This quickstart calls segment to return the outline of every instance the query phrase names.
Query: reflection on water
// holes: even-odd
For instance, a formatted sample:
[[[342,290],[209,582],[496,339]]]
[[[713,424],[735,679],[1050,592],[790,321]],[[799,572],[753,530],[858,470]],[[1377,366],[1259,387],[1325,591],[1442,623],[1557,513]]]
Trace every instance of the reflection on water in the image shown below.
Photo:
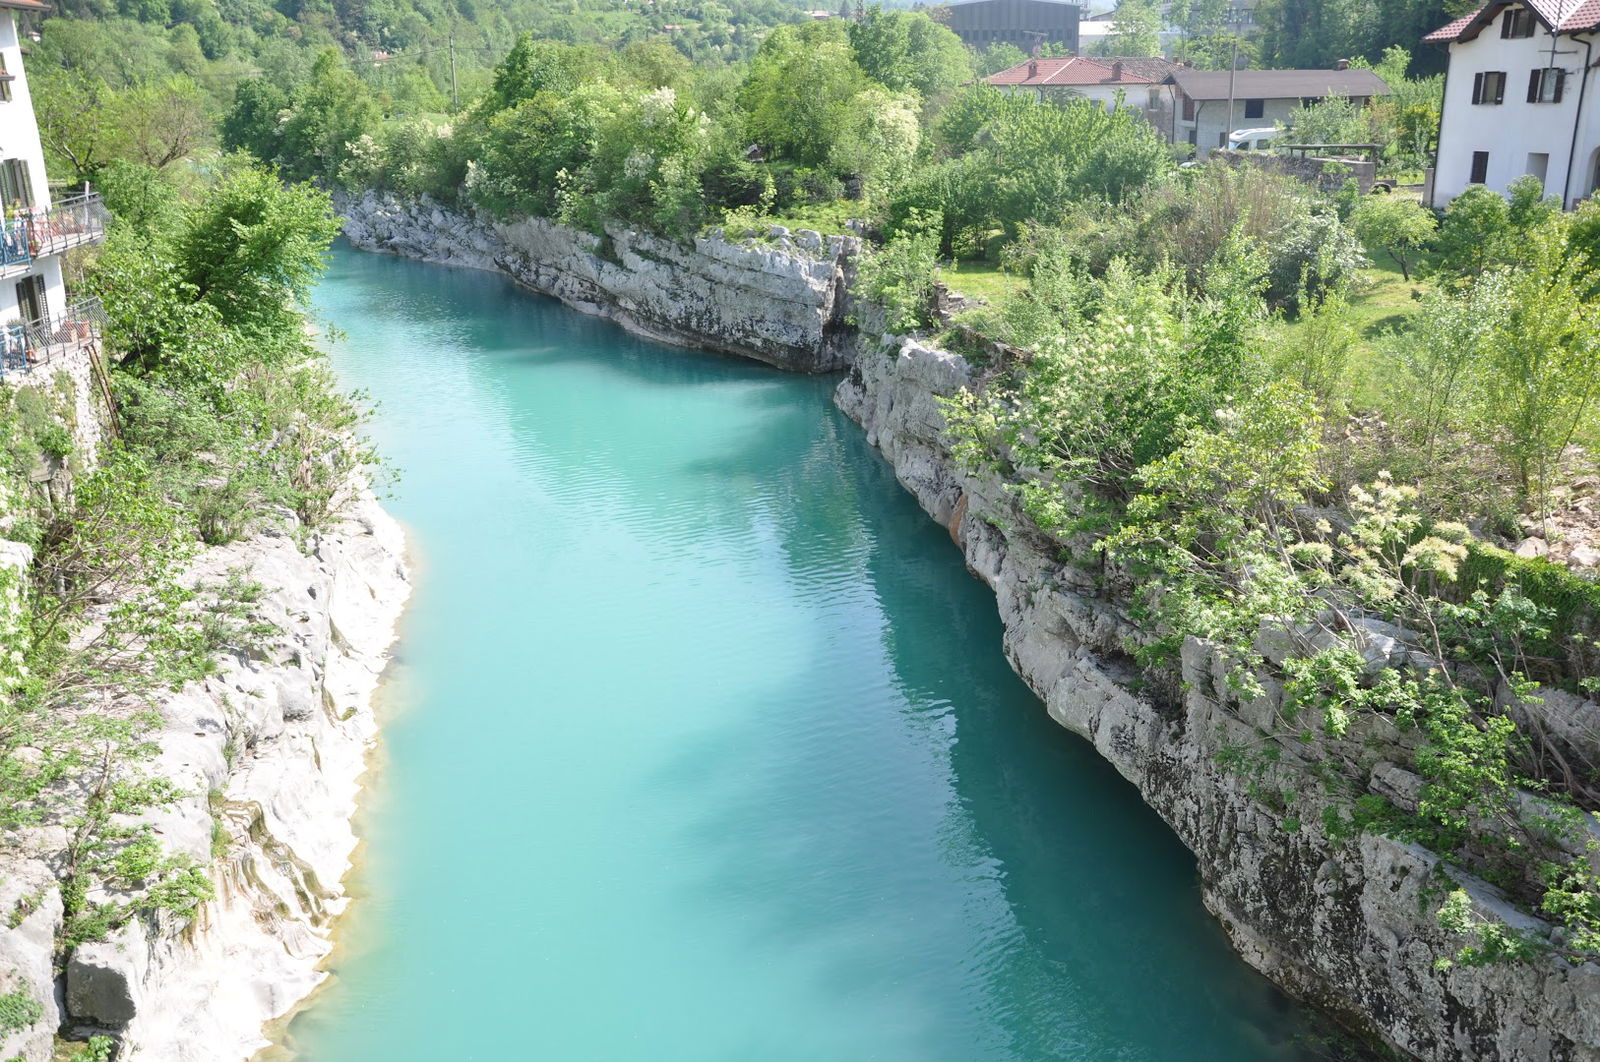
[[[676,1059],[1294,1059],[1306,1056],[1306,1016],[1237,960],[1201,907],[1191,859],[1130,788],[1083,743],[1055,727],[1004,662],[992,598],[830,401],[832,383],[653,345],[482,275],[341,251],[318,298],[327,317],[350,335],[335,357],[342,374],[381,403],[374,434],[403,474],[392,504],[428,560],[406,631],[405,711],[386,729],[383,797],[362,820],[369,843],[332,988],[291,1025],[286,1042],[306,1060]]]

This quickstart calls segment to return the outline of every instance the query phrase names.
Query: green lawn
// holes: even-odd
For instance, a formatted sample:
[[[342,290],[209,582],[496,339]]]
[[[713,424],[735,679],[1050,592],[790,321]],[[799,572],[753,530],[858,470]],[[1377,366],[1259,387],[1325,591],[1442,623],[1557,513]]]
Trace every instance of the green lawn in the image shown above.
[[[814,205],[750,217],[732,211],[725,222],[730,238],[735,237],[740,228],[763,230],[772,225],[781,225],[791,230],[804,229],[815,230],[825,236],[847,234],[850,230],[847,223],[850,219],[860,217],[865,205],[859,201],[841,200],[831,203]]]
[[[1362,271],[1349,299],[1355,322],[1365,337],[1372,338],[1402,325],[1417,308],[1416,294],[1430,289],[1432,283],[1418,276],[1420,271],[1427,274],[1435,256],[1429,254],[1408,256],[1412,279],[1406,280],[1398,264],[1382,250],[1368,253],[1373,264]]]
[[[1431,254],[1422,254],[1408,259],[1411,269],[1411,279],[1407,280],[1398,264],[1383,250],[1367,252],[1372,264],[1360,272],[1348,295],[1349,319],[1359,336],[1358,344],[1352,352],[1344,372],[1345,391],[1357,408],[1386,408],[1387,367],[1381,349],[1383,337],[1390,332],[1401,329],[1418,308],[1420,294],[1432,289],[1432,282],[1425,277],[1433,263]],[[1295,343],[1304,326],[1301,320],[1281,320],[1276,324],[1281,350]]]
[[[952,291],[974,298],[981,298],[992,305],[997,304],[1004,296],[1028,286],[1026,278],[1003,270],[995,264],[982,260],[962,262],[953,261],[941,268],[940,278]]]

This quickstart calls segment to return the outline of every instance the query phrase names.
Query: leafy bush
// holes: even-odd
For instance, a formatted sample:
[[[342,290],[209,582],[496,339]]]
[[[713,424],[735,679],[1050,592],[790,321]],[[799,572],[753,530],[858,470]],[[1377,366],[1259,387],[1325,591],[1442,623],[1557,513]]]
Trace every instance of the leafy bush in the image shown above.
[[[1321,300],[1330,293],[1345,289],[1367,261],[1355,236],[1339,222],[1337,215],[1331,212],[1305,214],[1293,220],[1277,233],[1270,245],[1267,297],[1276,305],[1299,308],[1306,298]]]
[[[858,296],[877,302],[884,307],[886,327],[893,333],[913,332],[930,324],[934,283],[938,265],[938,236],[940,217],[915,215],[881,248],[859,260],[856,288]]]

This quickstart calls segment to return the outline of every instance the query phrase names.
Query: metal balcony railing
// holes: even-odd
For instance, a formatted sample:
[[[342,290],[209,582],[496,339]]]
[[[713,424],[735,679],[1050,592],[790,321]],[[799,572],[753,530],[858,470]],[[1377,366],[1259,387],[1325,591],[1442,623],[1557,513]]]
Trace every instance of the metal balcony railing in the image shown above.
[[[108,214],[99,193],[86,192],[77,196],[62,200],[47,209],[40,210],[27,219],[30,252],[33,257],[60,254],[74,247],[104,239]]]
[[[23,219],[0,223],[0,267],[28,264],[32,259],[28,231],[28,222]]]
[[[104,331],[106,320],[103,306],[98,298],[86,298],[70,304],[63,313],[30,322],[16,322],[0,327],[0,378],[19,373],[27,373],[89,347],[98,342]]]

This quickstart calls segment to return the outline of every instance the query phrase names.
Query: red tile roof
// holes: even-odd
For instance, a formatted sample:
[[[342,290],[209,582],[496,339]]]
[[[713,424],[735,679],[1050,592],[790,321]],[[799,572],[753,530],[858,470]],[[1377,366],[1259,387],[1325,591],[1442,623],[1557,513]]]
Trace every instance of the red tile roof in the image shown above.
[[[1138,64],[1110,59],[1091,60],[1080,57],[1031,59],[985,78],[985,82],[992,85],[1036,87],[1053,86],[1083,86],[1157,83],[1164,75],[1150,69],[1151,60],[1143,60]],[[1144,73],[1134,72],[1136,64],[1143,69]]]
[[[1545,26],[1559,34],[1564,34],[1593,31],[1600,28],[1600,0],[1521,0]],[[1422,40],[1427,43],[1446,43],[1472,40],[1502,10],[1511,5],[1510,0],[1490,0],[1472,14],[1458,19],[1426,35]]]

